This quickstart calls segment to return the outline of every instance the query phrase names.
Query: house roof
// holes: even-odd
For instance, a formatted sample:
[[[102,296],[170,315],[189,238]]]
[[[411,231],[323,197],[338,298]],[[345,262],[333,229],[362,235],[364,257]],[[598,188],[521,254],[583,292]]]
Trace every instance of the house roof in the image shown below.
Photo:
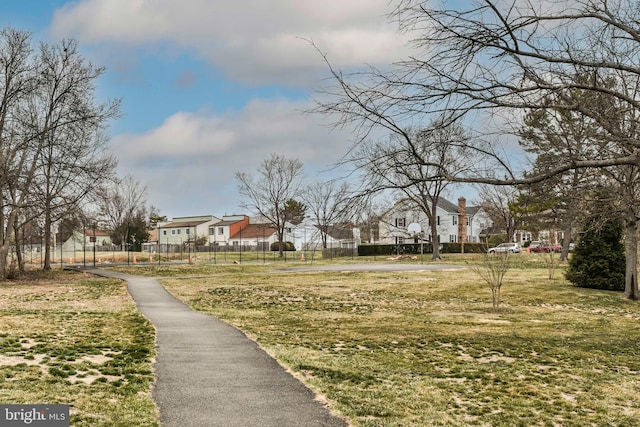
[[[244,219],[240,219],[236,220],[224,220],[216,223],[215,225],[218,226],[226,226],[234,224],[240,222],[244,221]]]
[[[467,214],[472,216],[476,214],[482,207],[480,206],[471,206],[466,208]]]
[[[458,213],[458,206],[451,202],[439,196],[437,206],[441,208],[450,213]]]
[[[457,205],[442,197],[439,196],[437,206],[442,209],[452,214],[459,214],[459,209]],[[395,210],[397,206],[404,204],[410,206],[414,206],[414,203],[408,198],[403,198],[394,204],[394,206],[385,212],[383,216]],[[483,206],[466,206],[466,211],[467,215],[475,215]]]
[[[275,234],[277,230],[269,224],[250,224],[243,228],[237,233],[230,237],[230,239],[238,238],[247,239],[269,237],[274,234]]]
[[[157,228],[169,228],[190,227],[200,225],[212,221],[210,220],[195,220],[193,221],[169,222],[162,225]]]
[[[353,231],[354,226],[351,224],[339,224],[333,225],[327,227],[327,235],[336,240],[348,240],[354,238]]]

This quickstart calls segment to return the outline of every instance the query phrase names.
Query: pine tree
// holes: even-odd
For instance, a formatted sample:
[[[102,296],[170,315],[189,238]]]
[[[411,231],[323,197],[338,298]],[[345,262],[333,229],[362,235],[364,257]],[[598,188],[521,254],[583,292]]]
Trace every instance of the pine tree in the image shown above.
[[[624,246],[622,242],[622,224],[618,221],[608,221],[599,226],[597,218],[591,218],[587,224],[586,231],[576,246],[573,256],[569,262],[569,267],[565,275],[566,279],[579,287],[618,291],[625,291],[625,257]]]

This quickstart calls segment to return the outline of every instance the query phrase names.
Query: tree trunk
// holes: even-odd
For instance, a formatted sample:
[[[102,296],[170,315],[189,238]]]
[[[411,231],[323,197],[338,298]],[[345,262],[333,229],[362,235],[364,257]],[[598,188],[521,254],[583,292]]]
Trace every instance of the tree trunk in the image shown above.
[[[439,240],[437,232],[437,226],[434,221],[432,221],[431,230],[432,238],[431,236],[432,250],[432,260],[437,260],[441,259],[439,249]]]
[[[50,255],[51,248],[51,226],[52,228],[50,211],[47,209],[45,212],[44,235],[44,263],[43,270],[51,270],[51,253]]]
[[[567,221],[569,222],[563,231],[564,235],[564,238],[561,252],[560,261],[566,261],[568,258],[569,248],[571,240],[572,225],[571,221]]]
[[[16,209],[12,208],[10,212],[6,216],[4,213],[0,214],[0,241],[2,245],[0,249],[0,267],[1,279],[7,279],[9,274],[7,259],[9,255],[11,246],[11,240],[13,225],[16,219],[17,213]]]
[[[626,261],[625,284],[625,297],[632,300],[637,300],[640,298],[638,289],[637,270],[638,255],[637,254],[638,248],[637,227],[638,223],[635,219],[625,223],[625,257]]]
[[[284,227],[279,226],[277,234],[278,234],[278,246],[279,258],[283,258],[284,254]]]
[[[0,272],[0,279],[7,279],[7,265],[6,263],[9,251],[8,237],[5,232],[6,229],[4,228],[6,223],[4,213],[2,209],[0,209]]]
[[[14,240],[15,244],[16,258],[18,266],[18,270],[21,274],[25,272],[24,260],[22,256],[23,246],[20,240],[19,235],[20,237],[19,228],[17,224],[18,223],[14,223]]]
[[[439,246],[440,242],[438,237],[437,218],[437,204],[438,200],[436,199],[432,201],[430,224],[431,233],[432,251],[432,260],[436,261],[441,259],[440,254]]]

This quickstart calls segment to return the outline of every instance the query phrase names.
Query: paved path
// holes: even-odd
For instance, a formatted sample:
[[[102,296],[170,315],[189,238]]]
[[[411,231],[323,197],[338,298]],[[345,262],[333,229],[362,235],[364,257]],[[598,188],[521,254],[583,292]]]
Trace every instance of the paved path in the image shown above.
[[[347,426],[345,422],[331,414],[325,406],[317,400],[312,392],[285,370],[272,358],[238,330],[207,315],[194,311],[168,293],[156,279],[122,274],[106,270],[91,270],[94,274],[126,280],[129,290],[141,313],[151,321],[157,332],[157,358],[154,367],[157,379],[154,389],[154,398],[160,410],[160,423],[166,427],[211,427],[215,426],[238,427],[256,426],[265,427]]]

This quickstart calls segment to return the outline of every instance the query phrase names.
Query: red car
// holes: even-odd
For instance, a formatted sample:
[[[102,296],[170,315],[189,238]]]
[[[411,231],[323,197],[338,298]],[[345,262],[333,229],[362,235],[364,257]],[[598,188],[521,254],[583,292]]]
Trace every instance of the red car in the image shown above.
[[[547,242],[532,241],[529,247],[529,251],[534,253],[549,252],[554,252],[558,253],[562,251],[562,247],[557,244],[551,244]]]

